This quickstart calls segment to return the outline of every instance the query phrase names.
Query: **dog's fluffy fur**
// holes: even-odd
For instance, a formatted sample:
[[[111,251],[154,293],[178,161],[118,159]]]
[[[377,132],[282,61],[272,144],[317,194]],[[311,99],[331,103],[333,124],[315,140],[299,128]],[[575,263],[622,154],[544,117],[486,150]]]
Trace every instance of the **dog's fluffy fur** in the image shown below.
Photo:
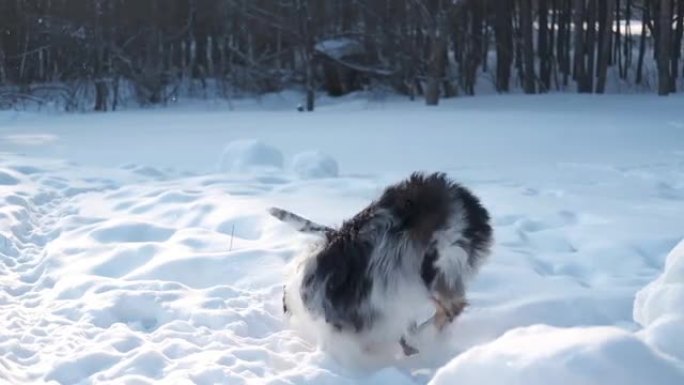
[[[293,274],[284,289],[283,308],[286,313],[320,322],[332,332],[359,337],[369,346],[378,343],[397,343],[407,330],[419,320],[426,304],[436,302],[442,325],[448,323],[461,312],[466,303],[466,286],[489,254],[492,241],[492,232],[487,211],[468,189],[450,180],[442,173],[428,174],[414,173],[409,178],[385,189],[381,196],[352,218],[344,222],[338,230],[322,226],[280,209],[271,209],[271,214],[305,232],[319,234],[320,240],[297,261]]]

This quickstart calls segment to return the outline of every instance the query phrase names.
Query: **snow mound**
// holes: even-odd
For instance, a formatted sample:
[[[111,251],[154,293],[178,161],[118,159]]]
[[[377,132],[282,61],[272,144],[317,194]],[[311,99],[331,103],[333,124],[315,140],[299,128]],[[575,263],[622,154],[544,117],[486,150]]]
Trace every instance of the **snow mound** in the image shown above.
[[[222,172],[236,172],[240,173],[258,170],[269,169],[283,169],[284,159],[282,152],[277,148],[258,140],[237,140],[229,143],[225,148],[221,156],[218,169]]]
[[[319,151],[307,151],[295,155],[293,158],[292,165],[293,170],[300,178],[305,179],[334,178],[338,176],[339,169],[338,162],[332,157]]]
[[[165,173],[153,167],[133,164],[126,164],[121,167],[122,169],[129,170],[133,172],[142,176],[146,176],[152,178],[162,179],[166,177]]]
[[[644,341],[669,356],[678,360],[684,365],[684,317],[680,316],[670,316],[660,318],[647,328],[643,330],[639,333]]]
[[[173,236],[174,230],[157,226],[149,223],[121,222],[97,229],[90,234],[94,239],[102,243],[129,243],[162,242]]]
[[[0,185],[15,185],[19,183],[20,182],[18,178],[13,175],[8,171],[6,171],[0,170]]]
[[[634,308],[634,317],[635,321],[644,326],[649,326],[659,319],[667,316],[680,317],[684,317],[684,239],[669,253],[666,259],[665,268],[664,272],[654,281],[638,292],[636,296]]]
[[[574,385],[614,384],[628,385],[655,384],[681,384],[684,377],[684,371],[671,361],[659,354],[634,335],[614,327],[568,328],[557,328],[539,325],[512,330],[493,342],[469,350],[453,360],[437,372],[430,385],[460,384],[494,385],[507,384],[546,385],[552,383]]]
[[[640,332],[646,341],[665,353],[679,360],[684,363],[684,239],[667,255],[664,272],[655,280],[637,293],[634,306],[634,320],[646,328]]]

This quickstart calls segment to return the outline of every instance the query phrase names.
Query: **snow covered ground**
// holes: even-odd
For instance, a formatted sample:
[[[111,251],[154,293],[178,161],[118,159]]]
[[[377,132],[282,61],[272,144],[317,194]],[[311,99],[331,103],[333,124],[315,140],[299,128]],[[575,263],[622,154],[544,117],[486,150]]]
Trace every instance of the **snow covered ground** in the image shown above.
[[[275,97],[259,105],[239,105],[232,112],[208,106],[105,114],[57,115],[0,111],[0,384],[158,384],[550,384],[683,384],[684,374],[684,246],[675,247],[684,237],[684,101],[681,97],[556,95],[539,97],[498,96],[454,99],[432,110],[418,103],[350,98],[324,104],[313,114],[299,113]],[[281,287],[286,264],[308,239],[267,215],[265,209],[273,204],[333,226],[363,207],[386,185],[416,170],[445,171],[478,194],[494,218],[496,241],[494,254],[475,282],[470,294],[472,305],[434,347],[421,356],[363,372],[342,366],[288,328],[281,315]]]

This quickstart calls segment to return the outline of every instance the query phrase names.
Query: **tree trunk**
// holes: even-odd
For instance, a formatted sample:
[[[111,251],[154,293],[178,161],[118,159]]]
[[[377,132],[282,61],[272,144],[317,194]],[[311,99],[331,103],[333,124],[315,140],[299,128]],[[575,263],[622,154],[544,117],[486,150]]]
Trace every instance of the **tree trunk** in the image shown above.
[[[587,38],[586,42],[587,58],[587,70],[586,74],[587,88],[587,92],[593,92],[594,86],[595,63],[596,41],[596,22],[597,4],[598,0],[589,0],[587,11]]]
[[[494,28],[496,44],[496,89],[500,92],[508,92],[510,79],[512,61],[513,57],[513,39],[511,5],[511,1],[503,1],[499,6],[495,7],[495,23]]]
[[[213,78],[215,78],[216,75],[214,61],[214,55],[213,51],[214,47],[214,40],[212,36],[206,36],[205,54],[205,58],[207,65],[207,74]]]
[[[646,35],[648,28],[647,29],[648,22],[650,18],[650,1],[647,1],[644,6],[644,9],[642,17],[642,29],[640,38],[638,59],[637,66],[635,82],[639,85],[642,83],[643,77],[643,66],[645,54],[646,46]]]
[[[107,110],[107,102],[108,90],[106,82],[102,79],[95,80],[95,85],[96,97],[94,110],[103,112]]]
[[[189,77],[188,60],[187,48],[187,44],[185,40],[184,40],[179,44],[181,44],[181,48],[180,52],[181,58],[181,66],[182,78],[184,79],[188,79]]]
[[[658,95],[664,96],[669,94],[671,89],[670,76],[670,55],[672,46],[671,45],[671,12],[672,0],[660,0],[659,18],[658,22],[659,26],[658,47],[657,63],[658,71]]]
[[[515,31],[515,66],[517,73],[517,77],[521,86],[524,82],[525,74],[523,59],[523,54],[522,33],[520,19],[519,15],[518,15],[514,29]]]
[[[24,44],[24,46],[21,57],[21,63],[19,69],[19,79],[23,84],[26,79],[24,79],[26,64],[26,60],[28,56],[27,52],[28,50],[30,39],[30,34],[27,30],[25,33],[26,34]],[[30,84],[30,81],[25,82]]]
[[[613,19],[613,8],[615,4],[615,0],[605,0],[605,9],[603,13],[604,19],[600,21],[603,24],[601,41],[598,64],[598,76],[596,88],[596,93],[603,94],[605,90],[607,71],[611,49],[610,38],[612,31]]]
[[[106,77],[106,57],[105,48],[104,29],[101,18],[102,10],[102,2],[96,1],[94,5],[94,21],[95,25],[94,34],[95,42],[98,46],[95,48],[94,65],[94,80],[96,93],[94,111],[107,111],[107,105],[108,89],[105,77]]]
[[[559,13],[559,0],[553,0],[551,10],[551,27],[549,35],[548,53],[549,57],[549,69],[550,75],[553,79],[556,90],[560,90],[558,67],[558,63],[556,57],[554,54],[558,39]]]
[[[4,85],[7,81],[7,77],[5,67],[5,57],[4,52],[1,46],[0,47],[0,85]]]
[[[482,59],[482,72],[485,73],[489,72],[489,54],[488,56],[490,40],[491,40],[490,34],[490,30],[489,26],[485,25],[483,27],[482,51],[481,55]]]
[[[622,69],[622,79],[628,79],[628,70],[631,66],[632,60],[632,36],[631,27],[632,13],[631,8],[632,0],[626,0],[625,13],[624,20],[628,21],[626,24],[623,47],[623,53],[624,59]]]
[[[587,75],[585,55],[585,40],[584,31],[585,9],[585,0],[574,0],[574,23],[575,28],[574,49],[574,76],[577,83],[578,92],[583,93],[590,92],[587,88]]]
[[[444,59],[446,55],[446,44],[443,27],[446,23],[445,16],[441,11],[436,17],[436,24],[431,29],[431,45],[427,83],[425,92],[426,102],[427,106],[435,106],[439,104],[440,90],[440,83],[444,67]]]
[[[117,109],[119,101],[119,76],[116,76],[114,80],[113,89],[112,112],[113,111]]]
[[[566,75],[566,69],[565,65],[566,59],[566,29],[568,26],[566,23],[565,0],[560,0],[559,2],[558,15],[557,19],[558,27],[556,43],[555,47],[556,53],[556,63],[559,73],[565,77]]]
[[[623,78],[621,73],[622,61],[622,56],[621,45],[622,37],[623,33],[622,28],[620,21],[620,14],[621,4],[620,0],[615,0],[614,10],[615,10],[614,18],[616,29],[613,41],[614,46],[613,47],[611,56],[615,59],[608,62],[610,66],[617,64],[617,66],[620,78]]]
[[[600,58],[604,43],[603,38],[606,26],[604,20],[605,22],[605,17],[606,7],[604,6],[608,0],[600,0],[596,5],[596,22],[594,23],[598,25],[598,31],[596,39],[597,48],[596,51],[596,58],[595,77],[599,77],[599,66]]]
[[[282,33],[281,29],[278,29],[276,33],[276,61],[275,63],[276,69],[279,73],[282,69],[282,58],[283,50]]]
[[[524,92],[528,94],[534,94],[535,92],[534,50],[533,41],[532,8],[532,0],[520,0],[521,28],[522,29],[524,64],[524,80],[523,84]]]
[[[306,66],[306,110],[310,112],[314,110],[315,100],[314,78],[313,69],[313,58],[308,55]]]
[[[538,41],[537,50],[539,58],[540,76],[540,92],[547,92],[550,88],[551,62],[550,58],[551,54],[549,47],[548,8],[548,1],[539,1],[538,10],[539,20]]]
[[[217,46],[219,58],[219,65],[217,70],[216,68],[216,75],[223,85],[224,82],[224,78],[227,68],[226,55],[225,48],[226,44],[226,40],[225,36],[220,36],[217,40]]]
[[[681,55],[682,43],[682,39],[684,32],[684,0],[677,0],[677,17],[672,49],[671,64],[671,85],[670,92],[676,92],[676,83],[679,76],[679,62]]]
[[[309,14],[308,0],[298,0],[296,4],[299,26],[299,30],[303,47],[302,52],[305,68],[306,109],[309,112],[313,111],[315,106],[315,91],[314,68],[314,40],[310,12]]]
[[[571,57],[570,52],[572,36],[571,26],[572,4],[572,0],[561,0],[564,3],[562,12],[563,20],[560,24],[564,26],[564,30],[562,34],[563,38],[563,44],[562,48],[559,46],[560,51],[559,56],[562,54],[561,64],[560,64],[563,74],[563,86],[567,87],[569,83],[569,79],[572,72],[571,69]],[[559,30],[559,39],[561,34]]]
[[[468,47],[465,54],[466,70],[466,79],[465,77],[466,93],[469,95],[474,95],[477,78],[478,67],[482,61],[482,57],[485,53],[482,51],[483,39],[482,33],[483,29],[483,22],[482,7],[480,2],[473,2],[471,7],[462,10],[467,12],[463,12],[466,17],[470,14],[470,25],[468,29],[466,48]]]

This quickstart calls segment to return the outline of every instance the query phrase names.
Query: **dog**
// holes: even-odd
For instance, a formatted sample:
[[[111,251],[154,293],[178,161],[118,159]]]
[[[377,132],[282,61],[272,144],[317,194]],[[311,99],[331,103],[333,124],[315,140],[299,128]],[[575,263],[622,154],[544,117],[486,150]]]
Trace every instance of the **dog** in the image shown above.
[[[434,304],[434,314],[428,321],[440,331],[463,311],[467,304],[466,287],[489,256],[493,240],[489,213],[471,191],[450,179],[443,173],[428,174],[415,172],[406,179],[386,188],[378,198],[338,228],[324,226],[280,208],[270,208],[270,214],[301,232],[316,235],[319,240],[296,261],[294,273],[283,289],[283,311],[290,316],[297,310],[314,320],[321,321],[334,332],[359,337],[369,343],[399,343],[405,355],[417,354],[418,350],[407,343],[406,333],[419,329],[417,323],[425,304]]]

